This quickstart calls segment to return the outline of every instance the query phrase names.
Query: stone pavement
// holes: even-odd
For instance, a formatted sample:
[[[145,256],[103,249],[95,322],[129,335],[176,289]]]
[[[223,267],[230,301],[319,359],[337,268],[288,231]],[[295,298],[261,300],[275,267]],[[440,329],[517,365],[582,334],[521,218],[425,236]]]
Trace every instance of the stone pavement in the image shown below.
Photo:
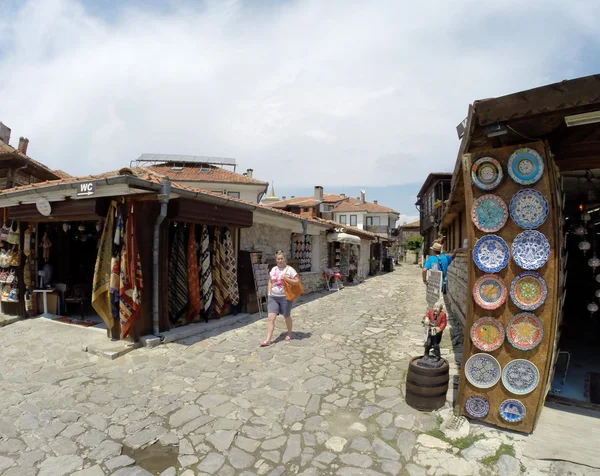
[[[599,474],[596,470],[561,462],[533,461],[521,455],[524,437],[453,419],[451,406],[433,414],[418,413],[404,403],[404,379],[409,360],[422,352],[424,292],[418,267],[403,265],[394,272],[367,280],[363,284],[307,301],[294,309],[296,340],[283,341],[284,322],[279,320],[276,334],[282,337],[269,348],[256,347],[267,331],[265,322],[249,318],[245,326],[239,324],[154,348],[141,348],[113,361],[80,351],[91,331],[41,320],[21,321],[0,329],[2,370],[0,392],[0,474],[8,476],[76,476],[213,475],[411,475],[427,475]],[[450,344],[448,331],[443,342]],[[452,362],[452,350],[445,352]]]

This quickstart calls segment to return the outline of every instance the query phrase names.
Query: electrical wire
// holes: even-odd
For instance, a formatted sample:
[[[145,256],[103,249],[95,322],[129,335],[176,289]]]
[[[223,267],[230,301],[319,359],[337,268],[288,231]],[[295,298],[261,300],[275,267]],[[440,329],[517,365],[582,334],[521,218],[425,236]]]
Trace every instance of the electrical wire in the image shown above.
[[[525,135],[515,130],[515,129],[508,125],[506,125],[507,129],[508,129],[520,136],[526,139],[533,141],[538,141],[543,142],[543,140],[538,138],[532,138]]]

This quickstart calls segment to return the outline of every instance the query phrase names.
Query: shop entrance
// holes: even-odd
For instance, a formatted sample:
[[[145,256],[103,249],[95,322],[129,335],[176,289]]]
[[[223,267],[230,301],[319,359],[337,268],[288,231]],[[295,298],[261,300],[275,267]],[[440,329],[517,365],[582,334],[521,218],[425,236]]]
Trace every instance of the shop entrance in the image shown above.
[[[32,270],[36,279],[35,288],[33,292],[34,306],[38,314],[44,313],[44,293],[47,303],[48,317],[65,323],[106,329],[105,325],[91,305],[92,287],[99,240],[102,232],[101,221],[79,221],[77,222],[49,223],[39,223],[37,232],[38,260],[37,273]]]
[[[559,292],[558,299],[564,299],[563,313],[558,328],[559,333],[555,367],[548,398],[575,405],[600,409],[600,347],[598,343],[600,332],[600,233],[600,170],[567,172],[563,173],[565,230],[566,249],[564,269],[561,273],[564,284],[563,297]]]

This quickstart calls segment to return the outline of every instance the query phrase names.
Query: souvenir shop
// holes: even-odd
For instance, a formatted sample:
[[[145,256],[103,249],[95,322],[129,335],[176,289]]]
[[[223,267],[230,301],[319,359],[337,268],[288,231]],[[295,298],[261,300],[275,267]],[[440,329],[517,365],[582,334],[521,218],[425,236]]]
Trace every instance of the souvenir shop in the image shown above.
[[[357,284],[360,278],[358,274],[359,267],[360,249],[361,241],[359,237],[347,233],[341,229],[335,231],[327,235],[328,247],[329,267],[328,271],[331,276],[340,276],[342,283],[352,283]]]
[[[463,357],[456,406],[463,415],[515,431],[532,433],[547,399],[600,410],[600,352],[596,341],[600,328],[600,241],[600,90],[597,79],[581,78],[575,80],[520,93],[517,100],[512,96],[475,102],[471,107],[453,179],[453,194],[458,193],[464,197],[464,212],[469,218],[465,227],[459,210],[446,231],[454,243],[468,243],[465,326]],[[531,115],[532,110],[545,110],[544,115]],[[449,207],[459,207],[454,195]]]
[[[66,199],[49,201],[43,195],[54,198],[53,191],[66,186],[50,184],[46,187],[36,187],[35,192],[15,191],[19,196],[19,205],[7,191],[0,199],[5,211],[5,224],[0,233],[0,265],[5,265],[0,276],[3,281],[2,313],[24,317],[42,316],[72,324],[105,328],[109,337],[136,340],[142,335],[165,331],[181,325],[237,312],[240,303],[236,262],[240,227],[252,226],[252,207],[244,204],[229,204],[227,200],[171,187],[174,192],[168,202],[159,193],[160,185],[131,177],[136,187],[130,195],[110,196],[115,186],[100,187],[102,198]],[[154,286],[153,249],[158,250],[158,290]],[[158,239],[154,240],[155,225],[163,210]]]

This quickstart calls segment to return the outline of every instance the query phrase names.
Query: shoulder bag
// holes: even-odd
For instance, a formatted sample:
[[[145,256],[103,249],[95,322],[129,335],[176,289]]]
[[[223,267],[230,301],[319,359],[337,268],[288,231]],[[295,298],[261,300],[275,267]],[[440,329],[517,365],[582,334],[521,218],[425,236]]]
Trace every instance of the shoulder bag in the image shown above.
[[[295,300],[297,298],[302,294],[303,294],[304,290],[299,279],[297,284],[291,284],[284,280],[283,282],[286,296],[286,300],[291,301]],[[284,276],[286,273],[288,268],[284,272]]]

